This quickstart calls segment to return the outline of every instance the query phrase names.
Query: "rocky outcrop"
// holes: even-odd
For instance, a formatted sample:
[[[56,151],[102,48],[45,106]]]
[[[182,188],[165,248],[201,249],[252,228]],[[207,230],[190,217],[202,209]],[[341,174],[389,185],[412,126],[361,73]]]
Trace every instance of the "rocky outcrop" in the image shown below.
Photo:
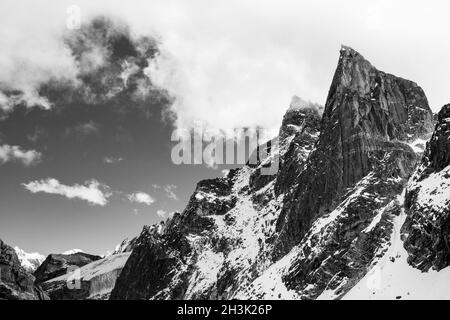
[[[427,152],[425,156],[424,162],[426,162],[430,170],[432,170],[435,172],[440,171],[447,167],[450,163],[450,104],[446,104],[441,110],[438,115],[437,123],[435,131],[429,143]]]
[[[148,299],[161,291],[170,291],[170,296],[174,299],[181,298],[185,290],[182,285],[182,278],[178,283],[180,286],[169,286],[174,277],[174,273],[182,271],[183,266],[182,255],[185,251],[181,248],[184,244],[180,242],[178,251],[176,242],[170,242],[170,239],[162,237],[156,228],[145,227],[140,236],[140,244],[132,253],[118,280],[116,285],[111,294],[111,299],[125,299],[132,300]]]
[[[309,158],[307,167],[298,178],[298,187],[287,200],[277,223],[277,230],[280,234],[277,241],[275,256],[280,258],[304,237],[314,220],[332,211],[344,200],[348,189],[353,187],[374,168],[372,157],[386,153],[386,147],[395,148],[395,141],[410,141],[431,132],[433,124],[433,117],[423,90],[413,82],[379,71],[357,52],[350,48],[342,47],[338,65],[333,79],[323,114],[321,134],[316,148]],[[403,171],[402,178],[409,176],[407,170],[399,166],[398,170]]]
[[[34,273],[34,275],[36,278],[36,283],[41,283],[46,281],[50,279],[58,277],[67,273],[67,270],[71,267],[81,267],[94,261],[101,259],[100,256],[91,255],[83,252],[78,252],[76,253],[67,255],[61,254],[50,254]]]
[[[438,115],[438,122],[434,133],[428,145],[422,162],[408,184],[405,205],[408,216],[402,229],[405,247],[409,254],[408,262],[423,271],[427,271],[431,268],[440,270],[450,265],[450,105],[445,105]]]
[[[14,249],[6,244],[0,239],[0,300],[44,300],[48,298],[39,286],[34,285],[35,278],[22,267]]]
[[[318,139],[320,132],[320,125],[323,108],[319,105],[306,102],[299,98],[294,96],[290,106],[283,119],[279,134],[279,142],[281,150],[281,154],[279,168],[279,172],[276,177],[275,192],[278,195],[293,191],[298,185],[300,173],[305,169],[306,162],[305,162]]]
[[[226,178],[221,178],[217,179],[212,179],[204,180],[199,182],[186,210],[186,214],[194,214],[200,216],[207,216],[213,214],[224,214],[235,204],[236,200],[234,197],[230,197],[232,185],[230,179]]]

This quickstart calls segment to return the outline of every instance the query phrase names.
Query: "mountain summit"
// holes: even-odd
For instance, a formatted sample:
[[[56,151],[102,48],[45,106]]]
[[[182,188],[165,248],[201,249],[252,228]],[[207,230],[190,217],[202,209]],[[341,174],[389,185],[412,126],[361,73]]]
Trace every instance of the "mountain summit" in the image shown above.
[[[303,182],[296,191],[289,205],[285,207],[277,224],[280,235],[277,246],[282,254],[287,253],[303,236],[316,218],[332,211],[341,203],[348,189],[353,187],[364,177],[371,172],[377,161],[375,159],[390,150],[404,148],[402,142],[410,142],[420,137],[426,136],[433,130],[433,115],[423,90],[413,82],[379,71],[358,52],[348,47],[342,47],[337,68],[329,92],[321,124],[321,133],[317,146],[308,161],[309,165],[300,178]],[[408,159],[408,164],[398,164],[404,179],[415,162]]]

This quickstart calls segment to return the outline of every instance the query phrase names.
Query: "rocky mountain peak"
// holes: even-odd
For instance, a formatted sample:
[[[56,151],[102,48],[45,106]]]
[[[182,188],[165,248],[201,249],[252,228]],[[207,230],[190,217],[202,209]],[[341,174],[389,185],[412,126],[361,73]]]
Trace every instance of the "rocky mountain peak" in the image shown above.
[[[359,92],[363,94],[370,92],[370,73],[375,69],[370,62],[363,57],[358,51],[346,46],[342,46],[337,69],[334,77],[332,86],[334,85],[338,86],[337,90],[344,89],[344,88]]]
[[[277,247],[282,254],[286,253],[292,246],[299,241],[310,227],[313,220],[334,210],[345,198],[346,191],[352,188],[364,177],[372,171],[379,158],[394,150],[403,149],[397,145],[397,141],[410,141],[431,133],[433,126],[433,115],[428,105],[427,99],[422,89],[415,83],[383,72],[378,70],[358,52],[348,47],[342,47],[335,74],[328,95],[322,120],[320,137],[315,149],[309,157],[307,167],[298,178],[301,182],[296,190],[285,204],[277,224],[280,235],[277,241]],[[413,165],[405,166],[399,162],[398,169],[403,178],[407,178]],[[412,148],[411,153],[406,159],[415,158]]]
[[[323,106],[316,103],[309,102],[302,99],[297,96],[293,96],[289,108],[284,115],[282,123],[279,134],[280,141],[282,144],[287,137],[292,137],[298,132],[303,132],[304,130],[308,130],[319,131],[320,127],[320,122],[321,116],[323,112]]]

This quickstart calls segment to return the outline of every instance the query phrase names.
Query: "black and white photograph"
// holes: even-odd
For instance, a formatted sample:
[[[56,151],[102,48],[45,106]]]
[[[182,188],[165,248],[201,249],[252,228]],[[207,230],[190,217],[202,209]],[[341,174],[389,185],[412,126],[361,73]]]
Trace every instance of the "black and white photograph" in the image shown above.
[[[49,300],[96,300],[158,300],[179,301],[171,315],[210,318],[215,314],[268,316],[282,300],[299,308],[309,300],[395,301],[410,300],[450,300],[450,2],[446,0],[322,0],[314,1],[296,0],[0,0],[0,300]],[[227,301],[223,308],[191,304],[195,301]]]

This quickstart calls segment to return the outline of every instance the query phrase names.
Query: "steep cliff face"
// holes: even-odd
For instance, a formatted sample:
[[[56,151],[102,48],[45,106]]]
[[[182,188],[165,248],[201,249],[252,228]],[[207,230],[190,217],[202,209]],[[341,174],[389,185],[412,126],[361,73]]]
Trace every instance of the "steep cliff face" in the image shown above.
[[[66,274],[69,267],[81,267],[94,261],[101,259],[101,257],[84,253],[85,252],[78,252],[71,254],[50,254],[34,273],[34,275],[36,278],[36,283],[41,283],[53,278]]]
[[[280,233],[275,254],[278,257],[286,253],[303,238],[315,219],[334,210],[345,198],[346,192],[373,170],[375,163],[372,158],[381,156],[388,148],[396,148],[396,141],[412,142],[420,137],[424,137],[431,132],[433,125],[433,116],[423,91],[417,84],[377,70],[357,52],[350,48],[342,47],[338,65],[331,86],[323,114],[321,134],[316,148],[309,158],[307,168],[298,179],[301,183],[286,202],[276,228]],[[403,178],[408,176],[408,171],[399,166]]]
[[[434,133],[428,145],[422,162],[408,184],[405,206],[407,211],[407,217],[402,230],[406,248],[409,254],[408,262],[423,271],[427,271],[431,268],[440,270],[450,265],[450,137],[450,105],[445,105],[438,115],[438,122]]]
[[[0,300],[6,299],[7,300],[44,300],[48,298],[41,288],[35,285],[34,282],[35,278],[22,267],[14,249],[6,244],[0,239]]]
[[[284,118],[280,131],[278,144],[274,140],[267,148],[274,152],[256,163],[233,171],[223,178],[203,181],[199,183],[185,210],[162,224],[144,229],[111,294],[111,299],[164,299],[301,298],[306,299],[343,297],[388,251],[391,237],[403,207],[402,192],[423,150],[418,147],[418,141],[427,141],[433,126],[433,117],[422,89],[414,83],[377,70],[356,51],[343,46],[325,109],[295,98]],[[265,176],[261,170],[279,159],[279,170],[275,175]]]

